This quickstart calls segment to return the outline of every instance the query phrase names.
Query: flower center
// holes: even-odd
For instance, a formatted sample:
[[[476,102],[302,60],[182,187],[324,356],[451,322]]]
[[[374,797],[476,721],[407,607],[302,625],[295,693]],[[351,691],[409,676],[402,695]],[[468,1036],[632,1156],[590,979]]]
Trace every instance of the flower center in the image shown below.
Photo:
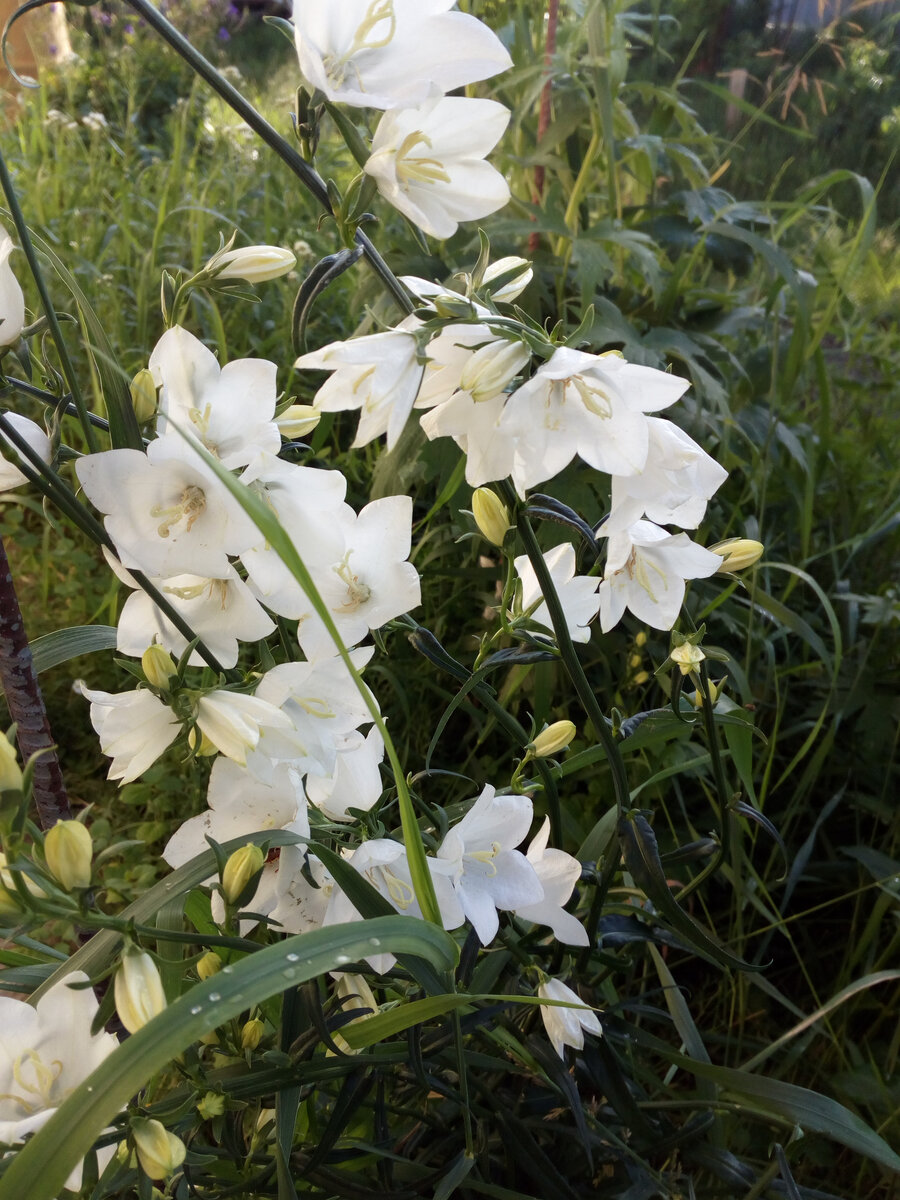
[[[220,579],[206,579],[192,585],[172,587],[167,585],[161,589],[164,593],[173,595],[184,601],[196,599],[206,592],[211,600],[218,590],[220,598],[220,607],[223,612],[227,609],[228,580]]]
[[[643,588],[653,603],[657,602],[651,581],[650,570],[656,573],[663,584],[663,590],[666,590],[666,575],[657,565],[643,556],[640,556],[633,550],[623,570]]]
[[[592,413],[604,419],[610,419],[613,414],[612,401],[610,397],[596,381],[590,381],[579,375],[575,375],[564,382],[567,388],[570,384],[576,390],[584,406]]]
[[[486,875],[490,877],[496,876],[497,872],[497,868],[495,862],[496,855],[500,852],[501,847],[498,842],[492,842],[490,850],[471,851],[464,854],[462,858],[479,863],[486,867]]]
[[[431,140],[421,131],[413,131],[405,137],[397,150],[395,158],[395,169],[398,180],[407,192],[409,181],[429,183],[440,182],[451,183],[450,176],[443,164],[438,159],[412,155],[415,148],[421,144],[431,149]]]
[[[371,598],[371,589],[354,574],[349,565],[350,549],[339,564],[335,565],[331,568],[346,585],[347,591],[347,600],[344,604],[333,609],[333,611],[341,613],[353,613]]]
[[[380,871],[391,901],[402,910],[406,910],[414,900],[414,891],[412,887],[386,867],[381,867]],[[376,880],[372,879],[373,885]]]
[[[20,1106],[26,1116],[57,1106],[63,1097],[58,1095],[54,1096],[56,1085],[63,1071],[63,1063],[59,1060],[53,1060],[48,1066],[34,1049],[29,1049],[17,1058],[13,1064],[12,1070],[13,1078],[21,1092],[0,1093],[0,1101],[11,1101]]]
[[[383,49],[392,41],[396,31],[396,18],[392,0],[372,0],[362,20],[357,27],[352,42],[342,56],[328,56],[323,59],[323,65],[327,79],[332,86],[340,87],[346,78],[348,67],[352,67],[360,90],[365,91],[358,70],[351,61],[355,55],[364,51]],[[380,35],[376,30],[386,22],[388,27]]]
[[[157,529],[158,535],[162,538],[168,538],[173,527],[179,525],[182,520],[186,521],[186,532],[190,532],[194,523],[203,513],[206,507],[205,494],[198,485],[188,485],[183,489],[178,503],[167,508],[156,504],[149,510],[152,518],[163,518]]]

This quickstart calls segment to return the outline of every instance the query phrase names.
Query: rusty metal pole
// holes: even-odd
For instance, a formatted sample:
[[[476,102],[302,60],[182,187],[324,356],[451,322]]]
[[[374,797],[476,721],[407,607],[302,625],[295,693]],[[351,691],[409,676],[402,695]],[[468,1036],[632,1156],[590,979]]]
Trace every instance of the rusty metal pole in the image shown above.
[[[46,830],[58,821],[72,818],[63,778],[36,673],[4,543],[0,536],[0,678],[11,717],[17,727],[17,741],[24,764],[35,754],[40,754],[34,765],[33,794],[41,827]]]

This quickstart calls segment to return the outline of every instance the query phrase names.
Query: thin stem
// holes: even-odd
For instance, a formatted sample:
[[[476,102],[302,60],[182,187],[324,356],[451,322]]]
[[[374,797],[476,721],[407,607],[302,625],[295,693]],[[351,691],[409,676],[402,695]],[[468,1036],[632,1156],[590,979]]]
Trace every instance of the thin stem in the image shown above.
[[[45,317],[59,357],[60,363],[90,450],[95,453],[99,448],[94,430],[89,419],[88,410],[79,386],[78,381],[46,283],[4,157],[0,151],[0,185],[3,191],[25,255],[39,294]]]
[[[60,397],[35,386],[27,382],[13,377],[4,376],[6,383],[14,390],[35,398],[48,407],[61,408],[65,414],[80,417],[77,407],[72,403],[70,394]],[[92,426],[105,432],[109,432],[109,421],[89,411],[87,417]]]
[[[327,213],[334,215],[325,182],[302,156],[216,69],[148,0],[127,0],[128,4],[175,50],[288,166]],[[415,306],[400,282],[366,235],[358,229],[354,236],[370,265],[405,315],[411,313]]]

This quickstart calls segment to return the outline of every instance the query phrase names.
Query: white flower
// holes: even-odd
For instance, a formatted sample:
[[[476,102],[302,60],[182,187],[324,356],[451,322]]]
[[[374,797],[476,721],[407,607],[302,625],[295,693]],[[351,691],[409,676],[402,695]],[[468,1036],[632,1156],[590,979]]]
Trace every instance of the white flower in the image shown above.
[[[465,915],[471,922],[483,945],[489,945],[499,929],[498,909],[514,910],[523,905],[539,903],[543,898],[543,888],[533,866],[515,847],[522,841],[532,820],[532,802],[527,796],[509,795],[496,796],[494,787],[487,785],[473,806],[459,822],[449,830],[437,852],[438,861],[446,864],[457,899]]]
[[[360,409],[360,419],[353,447],[359,447],[367,444],[382,434],[386,434],[388,450],[394,446],[408,418],[419,388],[423,369],[417,360],[417,343],[410,331],[420,323],[413,318],[407,318],[396,329],[330,344],[296,359],[296,367],[332,371],[331,378],[317,391],[313,406],[320,411],[333,412]]]
[[[196,703],[196,723],[204,737],[222,753],[240,765],[245,765],[248,753],[257,748],[262,729],[281,730],[292,730],[291,719],[276,706],[259,697],[223,690],[217,690],[199,697]]]
[[[727,478],[727,472],[681,429],[667,420],[649,417],[647,421],[649,433],[648,457],[640,474],[628,476],[613,476],[611,515],[604,524],[604,533],[620,532],[643,517],[659,525],[673,524],[685,529],[697,527],[704,516],[708,501]]]
[[[202,342],[180,326],[174,326],[162,335],[149,359],[149,368],[160,390],[157,433],[181,441],[181,433],[169,429],[173,422],[182,433],[191,434],[228,468],[244,467],[260,452],[278,453],[282,438],[274,419],[276,400],[276,364],[262,359],[241,359],[232,361],[222,368],[213,354]]]
[[[367,812],[377,802],[384,790],[379,767],[384,757],[384,742],[377,728],[373,727],[365,738],[355,730],[338,741],[334,768],[330,776],[310,774],[305,778],[308,798],[328,819],[341,822],[353,820],[349,812],[350,808]]]
[[[494,302],[509,302],[517,298],[533,279],[533,272],[531,263],[524,259],[514,256],[508,256],[491,263],[484,272],[482,283],[486,286],[496,279],[513,271],[519,272],[497,289],[489,288]]]
[[[25,312],[24,295],[11,267],[9,260],[11,254],[16,247],[6,231],[0,225],[0,347],[10,345],[18,340],[25,325]]]
[[[16,433],[24,439],[32,450],[38,454],[45,463],[49,463],[51,458],[51,447],[49,439],[43,429],[29,419],[9,411],[6,415],[7,421],[12,425]],[[0,432],[0,444],[3,448],[3,454],[0,458],[0,491],[8,491],[28,482],[26,475],[17,467],[12,459],[23,461],[18,449],[4,433]]]
[[[447,326],[428,342],[426,349],[426,362],[420,388],[415,403],[415,408],[430,408],[450,400],[460,388],[461,377],[476,347],[505,340],[499,338],[484,324],[461,323]],[[411,283],[411,278],[405,276],[404,282]]]
[[[557,1006],[541,1006],[541,1015],[549,1038],[559,1056],[565,1060],[565,1045],[581,1050],[584,1045],[584,1031],[600,1036],[602,1032],[602,1027],[596,1015],[573,990],[559,980],[549,979],[538,986],[539,999],[560,1001],[575,1007],[570,1008]]]
[[[318,88],[333,102],[383,109],[418,103],[436,86],[442,93],[489,77],[512,66],[510,57],[492,30],[473,17],[457,12],[449,12],[456,0],[343,0],[339,3],[301,3],[294,6],[295,38],[301,72],[312,88]]]
[[[41,997],[35,1005],[5,996],[0,997],[0,1143],[11,1147],[44,1126],[60,1105],[118,1046],[117,1038],[105,1032],[91,1036],[90,1029],[99,1008],[90,987],[74,990],[69,984],[88,984],[88,978],[83,972],[73,971]],[[82,1167],[80,1163],[69,1175],[65,1186],[75,1191],[81,1187]],[[97,1151],[101,1172],[114,1153],[114,1146]]]
[[[228,575],[229,555],[240,554],[259,540],[259,532],[221,482],[192,449],[181,438],[159,438],[151,443],[146,454],[130,449],[117,449],[83,457],[75,462],[76,473],[89,500],[106,515],[104,523],[124,567],[143,570],[149,575],[165,577],[190,573],[217,579]]]
[[[544,899],[536,904],[519,905],[514,911],[516,916],[536,924],[549,926],[558,940],[569,945],[585,946],[589,944],[588,935],[581,923],[563,908],[581,875],[581,864],[576,858],[560,850],[548,848],[550,822],[548,816],[529,845],[527,859],[534,869],[544,890]]]
[[[98,111],[91,111],[81,118],[81,124],[86,128],[93,132],[99,132],[105,130],[108,126],[108,122],[104,114]]]
[[[489,482],[505,478],[513,472],[515,441],[506,434],[501,423],[507,400],[506,394],[501,394],[477,404],[466,392],[458,391],[452,398],[421,417],[422,429],[430,439],[450,435],[466,456],[465,476],[468,483],[474,488]]]
[[[215,270],[217,280],[240,279],[250,283],[257,283],[271,280],[287,273],[293,269],[296,264],[296,256],[290,251],[281,247],[266,245],[257,245],[227,250],[215,255],[206,265],[206,270]]]
[[[114,987],[116,1010],[122,1023],[130,1033],[136,1033],[167,1007],[167,1000],[158,968],[150,955],[132,945],[124,954],[115,976]]]
[[[285,846],[280,849],[275,877],[275,906],[267,913],[271,921],[277,922],[283,932],[297,934],[321,928],[334,887],[334,880],[318,858],[311,854],[307,856],[303,848],[296,846]],[[303,873],[305,859],[307,872],[313,882],[308,882]],[[254,902],[254,911],[260,911],[258,897]]]
[[[412,500],[409,496],[392,496],[373,501],[357,515],[346,505],[337,516],[334,530],[342,535],[342,541],[331,562],[310,567],[313,579],[345,645],[355,645],[371,631],[421,603],[420,578],[414,566],[407,561],[411,546]],[[335,646],[320,617],[308,603],[305,612],[299,614],[298,640],[307,657],[317,657],[335,653]]]
[[[599,587],[601,629],[606,632],[616,625],[627,607],[640,620],[656,629],[667,630],[674,625],[684,598],[686,579],[711,577],[721,566],[722,558],[691,541],[685,533],[672,535],[648,521],[639,520],[623,532],[613,534],[609,537],[605,575]]]
[[[443,97],[433,97],[417,108],[392,109],[382,117],[374,135],[371,154],[363,170],[375,180],[380,193],[395,208],[426,233],[441,239],[454,235],[459,223],[483,217],[506,205],[511,195],[504,177],[484,159],[501,138],[510,117],[509,111],[495,100]]]
[[[107,777],[125,784],[137,778],[153,764],[175,739],[180,729],[180,723],[169,708],[150,691],[143,689],[114,694],[87,688],[83,681],[77,681],[73,687],[91,703],[90,719],[99,738],[102,752],[113,759]]]
[[[664,408],[675,402],[689,386],[685,380],[655,369],[629,363],[617,354],[597,356],[562,347],[531,379],[510,395],[500,425],[500,432],[514,443],[513,480],[520,493],[560,473],[576,455],[598,470],[614,475],[635,475],[643,469],[647,459],[649,434],[646,412]]]
[[[588,576],[575,576],[576,560],[574,547],[569,543],[563,543],[543,555],[564,613],[569,634],[573,641],[585,643],[590,640],[589,622],[596,616],[599,609],[598,579]],[[531,615],[531,619],[552,632],[553,626],[547,605],[542,600],[542,593],[534,570],[527,555],[515,558],[514,565],[522,584],[522,610],[526,610],[541,599],[541,602]]]

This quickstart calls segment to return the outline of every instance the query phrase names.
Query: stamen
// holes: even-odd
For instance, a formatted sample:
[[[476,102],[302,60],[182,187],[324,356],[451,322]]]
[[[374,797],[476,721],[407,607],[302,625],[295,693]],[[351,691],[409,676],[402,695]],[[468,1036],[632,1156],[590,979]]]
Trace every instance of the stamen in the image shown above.
[[[422,182],[451,182],[449,173],[438,159],[424,157],[409,158],[416,146],[421,145],[431,148],[431,140],[421,131],[414,131],[407,135],[397,150],[395,158],[395,168],[398,180],[404,187],[411,180]]]
[[[371,590],[357,575],[353,574],[349,565],[350,550],[345,555],[341,563],[335,565],[331,568],[346,585],[348,598],[346,603],[337,607],[333,607],[332,611],[340,613],[350,613],[354,612],[371,598]]]
[[[186,518],[186,532],[190,532],[194,523],[202,514],[206,508],[205,493],[198,485],[188,485],[182,492],[179,503],[168,507],[157,505],[150,507],[150,517],[164,519],[157,528],[158,535],[163,538],[168,538],[173,527]]]
[[[413,888],[387,868],[383,867],[381,872],[391,900],[402,910],[407,909],[413,901],[415,896]]]
[[[327,57],[323,59],[323,66],[327,78],[333,86],[339,87],[346,77],[348,64],[353,68],[360,90],[364,90],[358,69],[350,60],[361,51],[382,49],[392,41],[396,32],[396,19],[392,0],[372,0],[363,19],[357,27],[352,43],[346,52],[338,57]],[[374,32],[383,22],[389,22],[387,31],[382,37],[377,37]]]

